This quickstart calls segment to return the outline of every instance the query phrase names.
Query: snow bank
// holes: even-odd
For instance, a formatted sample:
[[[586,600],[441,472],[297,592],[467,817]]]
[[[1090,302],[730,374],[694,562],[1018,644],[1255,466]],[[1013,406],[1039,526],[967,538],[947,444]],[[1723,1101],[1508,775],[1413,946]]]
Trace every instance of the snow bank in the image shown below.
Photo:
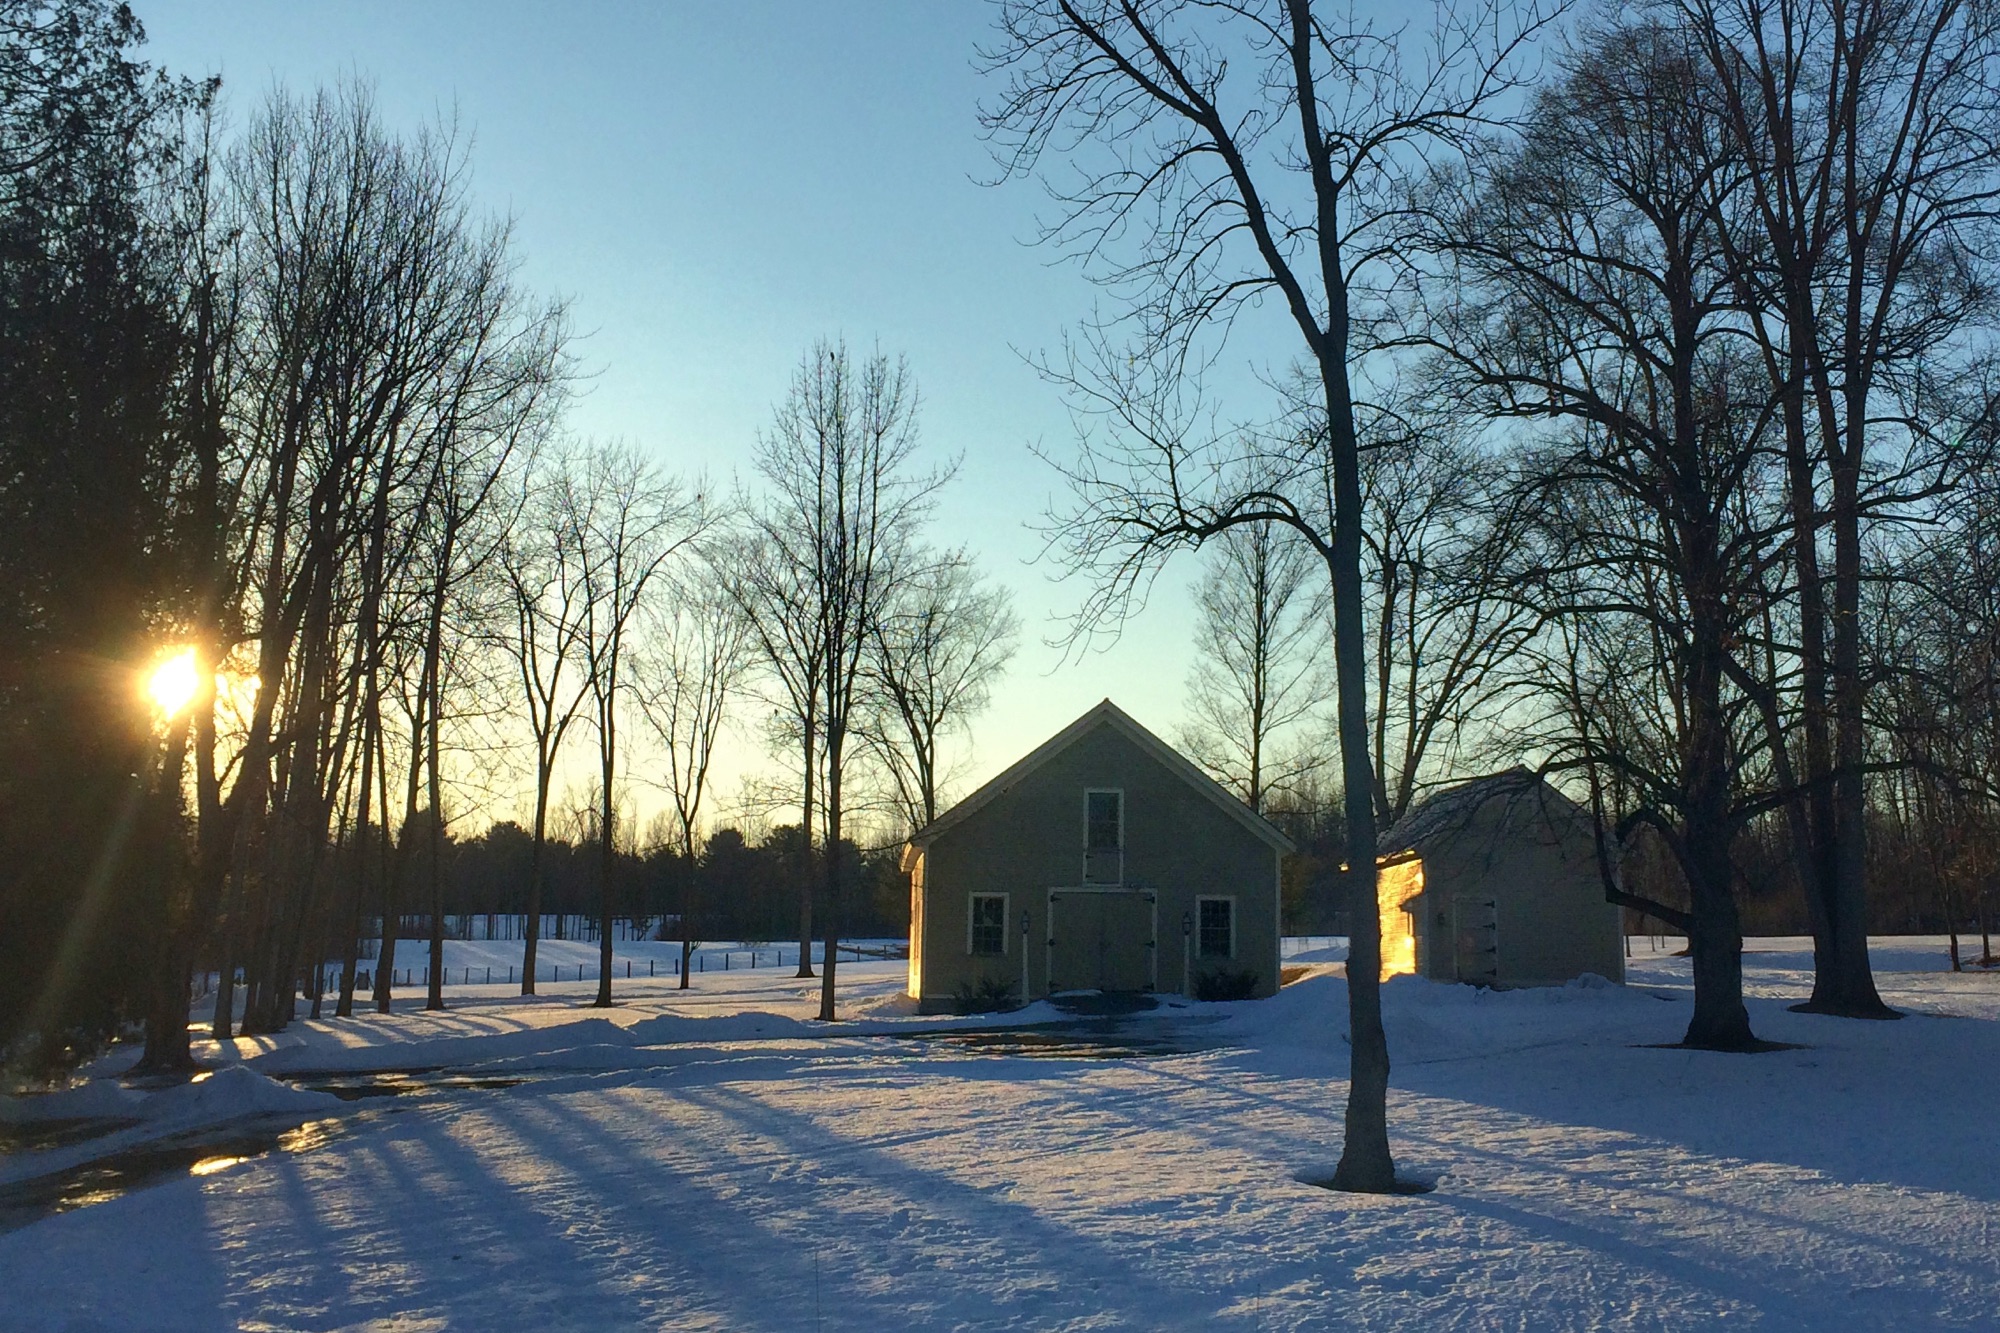
[[[302,1089],[281,1083],[242,1065],[220,1070],[204,1078],[151,1093],[142,1104],[142,1113],[148,1126],[158,1132],[176,1133],[240,1120],[292,1117],[302,1120],[338,1111],[343,1103],[329,1094]]]
[[[118,1117],[126,1126],[81,1141],[39,1151],[0,1158],[0,1187],[60,1175],[137,1148],[168,1141],[203,1141],[238,1124],[268,1130],[287,1128],[341,1112],[344,1103],[331,1095],[291,1087],[242,1066],[232,1066],[190,1082],[156,1090],[120,1089],[101,1079],[86,1087],[105,1085],[105,1090],[86,1094],[88,1100],[70,1103],[119,1108]]]
[[[137,1118],[144,1100],[144,1094],[124,1087],[114,1079],[100,1078],[56,1091],[0,1097],[0,1124],[27,1125],[68,1120]]]
[[[1393,1059],[1399,1065],[1474,1058],[1556,1042],[1580,1043],[1596,1039],[1629,1041],[1633,1015],[1663,1008],[1658,996],[1590,974],[1563,986],[1492,990],[1407,976],[1391,977],[1381,988],[1384,1023]],[[1187,1014],[1215,1013],[1221,1019],[1213,1031],[1228,1041],[1266,1048],[1313,1050],[1346,1059],[1349,1026],[1347,990],[1343,966],[1322,963],[1269,999],[1239,1003],[1186,1005]]]

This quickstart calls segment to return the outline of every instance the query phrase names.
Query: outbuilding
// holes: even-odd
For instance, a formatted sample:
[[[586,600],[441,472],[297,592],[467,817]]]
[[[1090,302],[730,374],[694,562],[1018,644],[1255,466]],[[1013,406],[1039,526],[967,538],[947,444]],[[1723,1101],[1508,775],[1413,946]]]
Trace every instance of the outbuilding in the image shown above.
[[[1292,846],[1286,835],[1106,699],[912,836],[903,856],[912,894],[908,992],[925,1012],[941,1012],[969,1002],[1077,991],[1193,993],[1203,979],[1247,995],[1268,996],[1279,987],[1280,866]]]
[[[1534,771],[1521,767],[1445,789],[1423,801],[1379,838],[1379,901],[1383,935],[1383,976],[1411,972],[1428,978],[1498,987],[1560,984],[1590,972],[1622,983],[1625,965],[1621,909],[1605,900],[1593,815]]]

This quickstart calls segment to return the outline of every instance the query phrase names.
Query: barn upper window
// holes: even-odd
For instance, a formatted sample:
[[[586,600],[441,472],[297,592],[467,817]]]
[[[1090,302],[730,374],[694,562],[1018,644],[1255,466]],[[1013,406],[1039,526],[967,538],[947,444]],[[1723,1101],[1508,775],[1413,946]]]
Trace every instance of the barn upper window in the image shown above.
[[[1121,790],[1086,790],[1086,844],[1083,877],[1084,884],[1119,884],[1123,882],[1123,815]]]
[[[1123,821],[1122,816],[1122,792],[1114,790],[1094,790],[1086,793],[1087,813],[1087,851],[1112,851],[1122,848]]]

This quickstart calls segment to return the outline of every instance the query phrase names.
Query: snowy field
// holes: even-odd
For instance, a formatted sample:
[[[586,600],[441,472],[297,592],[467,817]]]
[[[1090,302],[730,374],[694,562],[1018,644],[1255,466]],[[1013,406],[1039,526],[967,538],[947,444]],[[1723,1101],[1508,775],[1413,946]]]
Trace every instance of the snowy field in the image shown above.
[[[0,1329],[1141,1329],[2000,1328],[2000,974],[1946,972],[1941,941],[1882,940],[1875,955],[1885,995],[1910,1018],[1866,1025],[1786,1012],[1810,982],[1805,941],[1754,940],[1745,961],[1758,1033],[1801,1048],[1740,1057],[1673,1050],[1689,1012],[1687,964],[1638,940],[1629,985],[1496,993],[1398,978],[1384,992],[1393,1059],[1391,1129],[1400,1165],[1434,1192],[1395,1199],[1340,1195],[1305,1182],[1331,1172],[1345,1091],[1344,986],[1328,949],[1301,955],[1308,973],[1270,1002],[1171,1006],[1130,1020],[1072,1020],[1023,1035],[913,1017],[898,995],[902,963],[842,964],[844,1025],[833,1035],[810,1019],[816,994],[778,969],[705,975],[685,994],[666,981],[624,983],[609,1015],[580,1008],[595,986],[565,982],[534,1001],[473,987],[451,1011],[310,1025],[201,1056],[229,1066],[202,1084],[139,1094],[105,1080],[0,1112],[21,1139],[28,1114],[118,1115],[136,1122],[106,1138],[18,1147],[1,1165]],[[79,1162],[170,1143],[245,1107],[262,1133],[300,1125],[272,1152],[217,1143],[140,1189],[36,1220],[20,1201]],[[1054,1024],[1055,1011],[1039,1007],[983,1024]]]
[[[444,979],[449,988],[490,985],[518,990],[524,950],[520,939],[484,940],[446,939],[444,943]],[[797,967],[797,944],[726,941],[701,943],[693,950],[689,965],[695,975],[752,968]],[[536,973],[539,987],[550,983],[597,979],[601,962],[598,944],[594,940],[548,939],[538,940]],[[681,951],[679,940],[647,940],[615,940],[613,967],[614,980],[677,978]],[[394,956],[394,990],[398,999],[412,994],[420,1005],[428,982],[429,948],[428,939],[399,939]],[[876,955],[907,944],[902,939],[842,941],[839,956],[843,963],[859,953]],[[326,973],[329,996],[337,992],[340,959],[329,960]],[[370,979],[380,959],[362,959],[357,970]],[[815,946],[815,957],[823,956],[823,946]]]

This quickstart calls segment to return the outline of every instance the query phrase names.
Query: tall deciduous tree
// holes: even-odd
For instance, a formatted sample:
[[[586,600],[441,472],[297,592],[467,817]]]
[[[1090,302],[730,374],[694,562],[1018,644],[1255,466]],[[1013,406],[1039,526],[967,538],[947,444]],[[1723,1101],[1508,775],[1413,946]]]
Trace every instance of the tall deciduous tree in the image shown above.
[[[1741,175],[1725,129],[1707,106],[1704,73],[1682,32],[1644,23],[1588,31],[1556,59],[1557,77],[1532,100],[1520,139],[1476,156],[1471,189],[1451,207],[1439,243],[1456,262],[1445,274],[1440,344],[1476,406],[1494,417],[1551,424],[1554,438],[1524,464],[1530,596],[1563,625],[1539,674],[1542,687],[1560,700],[1566,735],[1552,747],[1588,768],[1594,793],[1619,785],[1634,793],[1624,819],[1651,825],[1673,850],[1693,905],[1685,914],[1656,901],[1645,909],[1688,929],[1697,994],[1684,1041],[1691,1046],[1744,1050],[1755,1045],[1742,995],[1741,940],[1732,845],[1767,793],[1754,778],[1775,757],[1744,731],[1749,692],[1761,687],[1750,645],[1772,592],[1766,574],[1785,552],[1783,524],[1768,502],[1770,395],[1760,367],[1737,354],[1741,310],[1724,239],[1726,218],[1742,204]]]
[[[500,556],[513,615],[502,643],[518,674],[523,710],[534,748],[534,806],[521,987],[523,995],[534,995],[552,784],[564,743],[590,697],[584,642],[588,627],[589,600],[578,543],[572,534],[567,496],[575,484],[568,474],[580,465],[570,450],[549,455],[528,474]]]
[[[1893,1016],[1877,995],[1867,951],[1867,696],[1873,669],[1865,655],[1864,554],[1871,520],[1909,505],[1940,479],[1915,403],[1974,346],[1966,331],[1992,322],[1993,248],[2000,201],[2000,11],[1968,0],[1674,0],[1658,7],[1683,31],[1707,66],[1716,113],[1735,143],[1749,203],[1735,241],[1751,336],[1779,387],[1794,541],[1798,782],[1790,810],[1796,863],[1806,888],[1815,942],[1815,985],[1806,1010],[1860,1017]]]
[[[669,559],[705,527],[702,494],[689,492],[628,446],[606,446],[589,451],[580,483],[569,488],[566,528],[578,545],[577,557],[583,573],[584,607],[582,649],[598,744],[598,833],[600,909],[600,976],[595,1006],[608,1007],[612,1002],[616,796],[619,709],[627,686],[628,649],[639,610]]]
[[[689,988],[689,965],[700,915],[696,872],[701,858],[701,814],[715,755],[729,721],[729,713],[749,662],[749,631],[737,603],[720,589],[723,573],[714,563],[699,561],[666,592],[668,605],[650,619],[642,652],[634,661],[634,692],[644,716],[665,753],[665,786],[672,802],[685,885],[680,908],[681,962],[679,988]]]
[[[917,390],[904,364],[878,353],[856,363],[842,342],[821,341],[806,354],[770,429],[760,437],[755,461],[767,493],[751,510],[753,556],[744,578],[744,598],[764,658],[780,677],[804,741],[807,793],[803,834],[810,847],[814,740],[824,772],[825,845],[822,925],[823,949],[820,1017],[834,1019],[847,749],[859,716],[863,667],[894,593],[894,575],[914,541],[943,473],[918,471]]]
[[[1384,295],[1403,278],[1399,238],[1404,186],[1419,157],[1451,149],[1518,85],[1516,55],[1541,21],[1495,5],[1444,13],[1427,54],[1406,64],[1403,34],[1374,31],[1356,17],[1318,14],[1309,0],[1256,0],[1208,5],[1120,0],[1008,0],[987,66],[1008,84],[984,116],[1009,174],[1043,172],[1059,202],[1049,241],[1074,248],[1120,300],[1135,347],[1113,348],[1069,384],[1108,413],[1108,437],[1086,440],[1085,457],[1067,468],[1079,504],[1061,518],[1070,562],[1097,575],[1085,622],[1110,627],[1163,555],[1244,523],[1286,524],[1326,562],[1332,592],[1342,781],[1357,910],[1348,972],[1352,1074],[1337,1186],[1377,1192],[1396,1188],[1385,1113],[1389,1061],[1379,1002],[1380,949],[1362,556],[1366,523],[1355,415],[1357,367],[1383,335]],[[1281,308],[1298,340],[1326,427],[1302,447],[1258,463],[1254,490],[1229,484],[1244,473],[1232,442],[1196,441],[1172,404],[1212,339],[1260,298]]]

